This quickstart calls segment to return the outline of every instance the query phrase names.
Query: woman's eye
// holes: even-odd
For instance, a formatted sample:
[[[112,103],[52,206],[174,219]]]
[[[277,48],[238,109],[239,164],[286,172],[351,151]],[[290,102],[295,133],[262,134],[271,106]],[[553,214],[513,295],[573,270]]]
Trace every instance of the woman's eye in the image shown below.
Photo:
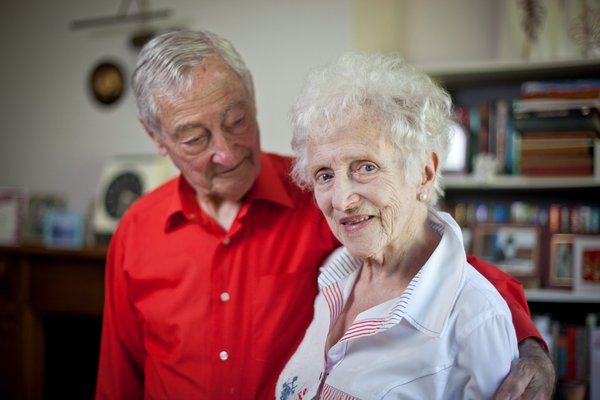
[[[371,172],[376,170],[376,166],[372,164],[368,163],[367,163],[360,165],[360,166],[358,170],[360,172]]]
[[[316,179],[318,183],[325,183],[331,179],[332,179],[333,176],[331,174],[324,172],[322,173],[317,174]]]

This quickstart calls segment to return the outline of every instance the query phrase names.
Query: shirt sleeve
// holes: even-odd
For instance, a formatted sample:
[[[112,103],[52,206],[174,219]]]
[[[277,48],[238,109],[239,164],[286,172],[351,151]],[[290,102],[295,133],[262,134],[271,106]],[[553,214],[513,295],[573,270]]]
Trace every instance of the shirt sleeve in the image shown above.
[[[480,273],[494,285],[506,302],[511,312],[514,328],[516,332],[517,340],[520,342],[528,338],[532,338],[542,343],[547,352],[548,350],[547,345],[531,319],[529,308],[522,285],[518,280],[500,269],[473,256],[469,255],[466,260]]]
[[[144,355],[140,331],[133,307],[129,301],[127,280],[124,271],[124,247],[122,231],[117,229],[109,247],[106,265],[105,290],[105,299],[96,392],[95,399],[141,399],[143,395],[143,365]]]
[[[492,398],[495,392],[510,370],[511,363],[518,358],[518,353],[516,339],[510,319],[506,316],[497,315],[482,322],[477,320],[473,321],[473,326],[463,327],[470,331],[466,336],[458,338],[459,347],[457,365],[460,374],[465,374],[466,383],[459,398],[468,399],[487,399]],[[483,368],[476,366],[484,366]]]

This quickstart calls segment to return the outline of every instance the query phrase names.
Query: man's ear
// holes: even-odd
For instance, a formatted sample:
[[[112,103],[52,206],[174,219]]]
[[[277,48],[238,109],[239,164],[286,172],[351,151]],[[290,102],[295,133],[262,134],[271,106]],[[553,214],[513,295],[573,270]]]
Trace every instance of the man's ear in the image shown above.
[[[154,143],[157,148],[158,151],[161,156],[167,156],[167,150],[162,141],[163,140],[160,134],[155,132],[151,129],[148,126],[139,116],[138,120],[143,127],[146,132]]]

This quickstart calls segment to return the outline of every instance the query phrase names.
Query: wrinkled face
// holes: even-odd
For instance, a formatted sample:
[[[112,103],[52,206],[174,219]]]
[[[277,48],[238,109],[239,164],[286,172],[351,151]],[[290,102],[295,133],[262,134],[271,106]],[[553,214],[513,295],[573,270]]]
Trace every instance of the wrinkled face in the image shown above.
[[[405,181],[403,168],[395,147],[389,140],[380,123],[366,115],[332,131],[322,137],[310,141],[308,147],[308,159],[309,169],[314,185],[314,193],[318,206],[325,216],[332,231],[354,256],[365,258],[381,258],[388,254],[398,254],[399,247],[403,246],[416,228],[414,224],[426,215],[426,207],[417,201],[418,191],[417,184],[409,184]]]
[[[199,197],[217,200],[239,201],[251,188],[260,170],[260,152],[259,135],[254,98],[245,91],[241,79],[221,60],[211,56],[204,63],[193,70],[191,89],[184,92],[176,98],[158,98],[158,104],[160,112],[161,134],[150,133],[161,154],[168,155],[194,189]]]

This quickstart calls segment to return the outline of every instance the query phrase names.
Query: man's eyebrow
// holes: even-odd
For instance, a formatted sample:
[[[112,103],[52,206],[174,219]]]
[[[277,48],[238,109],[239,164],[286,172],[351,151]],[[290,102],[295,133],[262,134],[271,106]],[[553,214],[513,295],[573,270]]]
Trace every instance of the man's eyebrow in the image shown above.
[[[187,123],[176,126],[173,133],[176,137],[179,136],[187,131],[194,129],[206,129],[205,125],[199,122],[193,123]],[[231,102],[226,106],[221,114],[221,121],[223,121],[228,113],[233,109],[237,107],[241,107],[245,109],[247,102],[243,100],[237,100]]]
[[[200,123],[187,123],[185,124],[177,125],[173,133],[176,137],[190,130],[198,128],[205,129],[204,125]]]
[[[223,120],[227,114],[228,112],[237,107],[241,107],[245,108],[247,102],[243,100],[235,100],[237,101],[233,101],[226,106],[221,115],[221,119]]]

